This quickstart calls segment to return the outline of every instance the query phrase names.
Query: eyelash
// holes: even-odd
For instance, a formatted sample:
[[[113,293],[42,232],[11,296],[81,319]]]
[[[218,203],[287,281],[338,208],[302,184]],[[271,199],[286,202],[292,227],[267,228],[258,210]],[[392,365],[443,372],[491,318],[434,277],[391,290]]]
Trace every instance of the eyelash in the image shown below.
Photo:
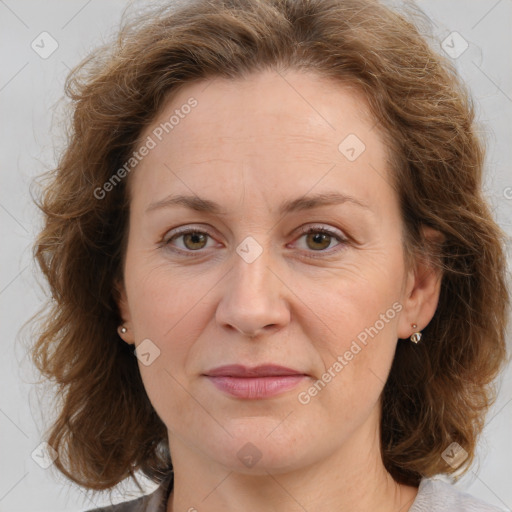
[[[334,253],[344,249],[349,240],[345,237],[341,236],[334,230],[320,226],[307,226],[305,227],[299,228],[299,238],[305,235],[315,233],[326,234],[338,240],[339,244],[335,250],[329,250],[311,251],[320,253],[320,255],[309,254],[307,257],[313,258],[321,258],[326,257],[326,254],[330,256]],[[195,251],[181,249],[170,246],[170,242],[184,235],[197,233],[201,234],[205,234],[212,238],[214,237],[207,231],[194,228],[186,228],[175,233],[170,237],[164,240],[161,245],[172,251],[188,257],[193,257],[201,253],[202,249]]]

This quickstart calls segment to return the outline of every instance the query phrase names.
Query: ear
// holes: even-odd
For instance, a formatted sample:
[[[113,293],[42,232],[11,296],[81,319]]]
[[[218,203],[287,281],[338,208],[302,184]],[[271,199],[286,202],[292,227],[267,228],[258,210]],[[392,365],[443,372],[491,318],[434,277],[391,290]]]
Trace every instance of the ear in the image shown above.
[[[118,329],[118,334],[126,343],[131,344],[135,343],[132,323],[131,322],[131,316],[128,304],[126,292],[124,285],[125,284],[119,281],[115,283],[115,297],[116,301],[122,321]],[[121,327],[126,327],[126,332],[121,332]]]
[[[403,307],[398,325],[398,337],[404,339],[408,338],[415,332],[420,331],[426,327],[433,317],[437,307],[441,288],[442,272],[433,265],[433,262],[426,257],[418,257],[413,264],[407,275],[402,300]],[[422,230],[426,240],[435,244],[441,244],[444,240],[444,235],[438,231],[425,226]],[[417,325],[417,329],[412,327],[413,323]]]

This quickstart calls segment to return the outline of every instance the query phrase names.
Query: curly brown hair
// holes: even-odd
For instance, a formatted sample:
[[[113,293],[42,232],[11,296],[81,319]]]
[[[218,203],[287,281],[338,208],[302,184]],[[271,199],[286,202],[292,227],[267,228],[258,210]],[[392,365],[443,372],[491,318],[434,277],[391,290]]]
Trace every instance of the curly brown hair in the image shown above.
[[[509,300],[502,232],[494,221],[481,190],[484,150],[475,132],[474,109],[468,92],[450,63],[431,49],[415,23],[373,0],[195,0],[184,4],[160,7],[134,21],[125,21],[115,42],[98,49],[69,74],[65,87],[74,114],[68,142],[56,168],[48,173],[39,203],[45,223],[33,250],[51,290],[52,299],[44,311],[32,357],[41,372],[56,383],[62,405],[46,439],[57,452],[56,467],[70,479],[89,489],[107,489],[140,471],[160,483],[172,468],[166,428],[148,400],[132,349],[118,337],[117,328],[121,320],[117,304],[126,239],[129,202],[126,178],[100,197],[98,192],[131,155],[142,133],[173,93],[194,81],[212,77],[240,78],[265,68],[307,70],[359,89],[365,96],[390,145],[394,185],[399,195],[404,225],[404,250],[409,257],[430,257],[443,272],[438,308],[419,345],[398,342],[392,369],[382,394],[381,449],[384,465],[397,482],[416,486],[422,477],[455,472],[440,455],[454,441],[470,454],[459,470],[468,471],[487,410],[497,397],[493,381],[506,360],[505,332]],[[433,246],[421,233],[424,225],[443,233],[445,242]]]

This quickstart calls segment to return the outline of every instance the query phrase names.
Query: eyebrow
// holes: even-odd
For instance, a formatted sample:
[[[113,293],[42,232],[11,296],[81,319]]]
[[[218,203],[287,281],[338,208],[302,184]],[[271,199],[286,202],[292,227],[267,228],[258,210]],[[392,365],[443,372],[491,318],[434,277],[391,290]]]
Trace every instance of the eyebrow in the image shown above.
[[[304,196],[291,200],[286,201],[281,204],[279,210],[279,215],[283,215],[294,212],[308,210],[328,206],[348,203],[354,205],[370,210],[369,205],[351,196],[335,192],[326,192],[308,196]],[[146,213],[159,209],[180,206],[199,212],[208,213],[224,216],[229,215],[219,204],[211,200],[197,196],[189,195],[171,195],[159,201],[150,204],[146,211]]]

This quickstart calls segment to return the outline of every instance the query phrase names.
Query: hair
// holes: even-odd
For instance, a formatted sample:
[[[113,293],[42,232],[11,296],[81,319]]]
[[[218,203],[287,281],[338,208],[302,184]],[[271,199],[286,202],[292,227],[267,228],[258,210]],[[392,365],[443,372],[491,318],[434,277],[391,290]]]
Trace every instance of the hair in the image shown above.
[[[507,358],[505,335],[509,300],[502,232],[493,219],[481,190],[484,159],[483,143],[476,134],[474,108],[470,95],[449,61],[432,50],[413,19],[372,0],[193,0],[180,5],[161,6],[134,20],[124,20],[116,40],[95,50],[68,75],[65,94],[71,99],[72,119],[67,144],[55,168],[47,172],[38,205],[45,221],[34,247],[34,255],[51,289],[51,299],[42,313],[32,356],[42,374],[56,384],[61,406],[47,434],[47,442],[59,453],[55,465],[66,476],[86,489],[105,490],[140,472],[158,484],[172,469],[166,428],[148,400],[133,351],[116,333],[120,320],[117,283],[122,282],[129,207],[127,180],[122,180],[100,199],[95,194],[129,158],[142,133],[176,91],[195,81],[218,77],[237,80],[266,69],[311,72],[361,91],[390,145],[391,178],[401,204],[405,254],[429,260],[443,273],[438,307],[418,346],[399,339],[392,367],[381,397],[381,456],[386,469],[398,483],[418,486],[420,478],[469,470],[487,410],[496,398],[495,380]],[[441,454],[454,441],[469,454],[458,470],[445,462]],[[422,233],[425,226],[442,233],[444,241],[433,244]]]

